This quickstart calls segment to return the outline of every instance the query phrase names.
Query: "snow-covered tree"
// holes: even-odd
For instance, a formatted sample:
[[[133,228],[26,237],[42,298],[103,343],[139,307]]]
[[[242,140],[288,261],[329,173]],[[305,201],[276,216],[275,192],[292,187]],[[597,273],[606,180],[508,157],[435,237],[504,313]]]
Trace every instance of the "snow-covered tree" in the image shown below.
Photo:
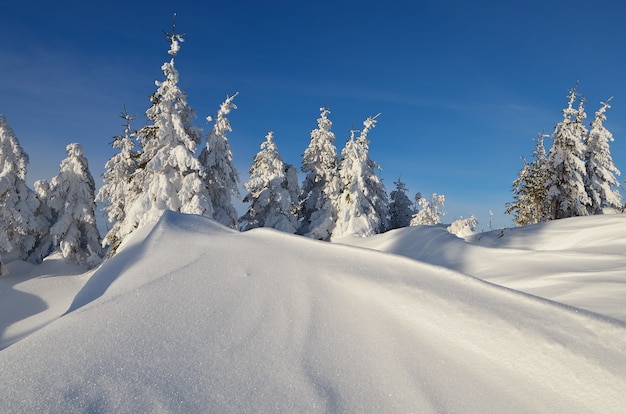
[[[517,226],[533,224],[546,220],[546,197],[547,193],[546,184],[546,153],[544,145],[544,134],[540,133],[535,141],[536,145],[533,154],[533,160],[529,162],[522,158],[524,164],[517,178],[513,183],[514,201],[506,205],[505,214],[514,214],[514,221]]]
[[[35,213],[40,204],[34,192],[28,188],[25,181],[27,171],[28,157],[22,148],[7,120],[4,116],[0,115],[0,253],[11,253],[15,258],[26,259],[36,243],[37,234],[41,229]]]
[[[338,218],[332,236],[333,238],[348,236],[366,237],[383,232],[388,229],[388,200],[383,183],[375,173],[375,169],[380,169],[377,163],[369,158],[369,144],[368,133],[375,126],[378,115],[365,119],[363,129],[358,138],[354,140],[355,130],[351,131],[351,136],[341,152],[340,175],[342,190],[338,205]]]
[[[546,185],[547,193],[546,198],[547,218],[551,220],[575,216],[588,215],[587,208],[590,204],[590,200],[585,190],[585,183],[586,169],[584,161],[584,138],[587,132],[583,124],[586,115],[584,111],[584,100],[580,100],[578,108],[573,107],[575,101],[578,96],[574,87],[569,93],[568,107],[563,110],[564,119],[556,125],[553,135],[553,141],[546,160]]]
[[[297,218],[294,213],[296,209],[296,199],[292,198],[298,192],[294,192],[288,176],[293,175],[289,173],[290,167],[285,164],[274,141],[273,131],[269,131],[266,136],[266,140],[261,144],[260,150],[255,156],[250,171],[250,178],[243,186],[249,193],[245,196],[243,201],[250,204],[248,211],[240,218],[241,227],[243,231],[259,227],[269,227],[289,233],[296,233],[298,224]]]
[[[311,131],[309,145],[303,155],[301,171],[306,174],[302,186],[302,191],[300,197],[300,208],[302,219],[300,232],[306,236],[314,239],[329,240],[337,219],[337,204],[341,190],[339,178],[337,149],[334,144],[335,136],[331,129],[332,123],[328,118],[330,111],[327,107],[322,107],[320,117],[317,121],[318,127]]]
[[[54,213],[55,221],[50,230],[55,246],[67,261],[93,267],[100,262],[100,235],[96,226],[95,211],[95,185],[94,180],[89,170],[88,163],[81,145],[74,143],[66,147],[68,157],[61,162],[59,174],[51,180],[49,204]]]
[[[405,227],[409,226],[413,215],[412,202],[406,194],[408,190],[405,183],[398,179],[398,181],[394,182],[395,190],[390,193],[389,213],[390,221],[390,228],[393,229]]]
[[[126,211],[133,195],[132,183],[131,178],[137,169],[138,154],[136,150],[135,132],[130,126],[135,117],[129,114],[124,107],[121,117],[124,121],[124,135],[116,136],[110,144],[119,151],[110,158],[105,165],[106,170],[103,175],[104,182],[95,199],[106,203],[104,209],[107,213],[108,221],[113,224],[103,239],[103,246],[110,246],[109,255],[114,254],[120,243],[122,237],[120,230],[126,216]]]
[[[432,195],[430,201],[425,198],[418,192],[415,197],[416,204],[419,206],[419,210],[414,214],[410,222],[410,226],[429,225],[441,224],[441,217],[447,213],[443,210],[445,202],[445,196],[434,193]]]
[[[478,224],[478,222],[474,215],[469,216],[471,217],[465,218],[461,218],[454,221],[451,225],[447,227],[448,232],[462,238],[469,236],[475,233],[475,230]]]
[[[162,82],[155,82],[158,88],[151,98],[152,106],[145,112],[150,123],[136,132],[141,147],[137,169],[132,177],[133,189],[127,202],[126,215],[119,231],[120,240],[143,225],[157,221],[165,210],[212,217],[213,213],[206,186],[201,177],[201,166],[195,154],[202,137],[200,129],[192,125],[191,121],[195,115],[194,111],[187,102],[186,96],[178,86],[179,75],[174,65],[174,58],[179,50],[183,39],[181,35],[174,33],[169,35],[171,60],[163,64],[162,69],[166,79]]]
[[[585,156],[586,166],[586,191],[591,203],[588,210],[590,214],[601,214],[604,207],[611,207],[617,209],[621,209],[621,197],[617,189],[619,183],[615,175],[620,175],[620,171],[615,166],[610,152],[609,143],[614,140],[613,135],[605,128],[603,124],[606,119],[606,110],[610,107],[609,103],[611,99],[608,99],[595,114],[594,120],[591,123],[591,128],[585,142],[586,146]]]
[[[239,93],[235,93],[232,97],[227,97],[220,107],[215,118],[207,116],[207,121],[215,121],[212,130],[206,135],[206,144],[200,153],[199,160],[202,166],[202,178],[208,189],[209,198],[212,204],[213,218],[220,223],[231,228],[237,228],[238,216],[230,197],[240,197],[238,186],[239,177],[232,160],[232,151],[228,142],[226,134],[233,130],[226,116],[237,107],[232,101]]]

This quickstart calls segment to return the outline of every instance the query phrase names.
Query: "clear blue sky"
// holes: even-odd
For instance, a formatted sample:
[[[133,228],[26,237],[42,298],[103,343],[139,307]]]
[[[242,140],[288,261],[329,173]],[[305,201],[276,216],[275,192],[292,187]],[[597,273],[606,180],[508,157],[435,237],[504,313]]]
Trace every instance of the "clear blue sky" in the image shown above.
[[[120,113],[124,105],[139,118],[133,126],[142,127],[155,80],[162,80],[161,64],[169,58],[163,30],[171,31],[171,14],[177,11],[177,30],[186,36],[176,60],[181,85],[198,115],[196,124],[206,126],[204,118],[214,113],[227,94],[238,92],[237,109],[229,116],[234,130],[229,139],[242,180],[246,180],[251,161],[268,129],[272,129],[284,160],[298,166],[322,105],[329,106],[338,149],[342,147],[353,124],[358,129],[367,116],[383,113],[371,135],[370,156],[380,164],[388,193],[399,176],[409,186],[411,199],[415,192],[446,194],[447,221],[474,213],[480,221],[479,229],[488,227],[490,209],[494,212],[494,227],[511,226],[511,217],[503,215],[504,204],[512,199],[511,185],[521,166],[520,155],[530,156],[537,132],[550,132],[561,119],[568,89],[580,80],[579,91],[585,95],[589,123],[602,100],[614,96],[606,125],[617,139],[611,146],[615,164],[626,172],[626,23],[626,3],[617,0],[592,4],[587,1],[428,1],[315,1],[228,1],[212,2],[168,1],[141,2],[29,1],[4,3],[0,21],[4,37],[0,43],[0,113],[5,114],[29,157],[29,182],[55,176],[67,143],[82,143],[98,184],[106,160],[112,155],[111,138],[122,132]]]

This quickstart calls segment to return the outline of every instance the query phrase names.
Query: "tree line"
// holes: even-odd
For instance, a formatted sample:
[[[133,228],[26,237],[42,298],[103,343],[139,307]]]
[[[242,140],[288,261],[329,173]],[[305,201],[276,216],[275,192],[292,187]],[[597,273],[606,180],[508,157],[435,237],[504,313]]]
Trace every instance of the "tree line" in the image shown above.
[[[620,174],[613,161],[610,150],[610,142],[614,140],[612,133],[605,128],[606,112],[610,107],[611,97],[602,103],[590,125],[589,131],[583,124],[587,116],[584,108],[585,100],[577,91],[577,85],[569,91],[567,107],[563,109],[563,120],[556,125],[551,135],[540,133],[536,139],[532,159],[528,161],[522,157],[523,165],[513,185],[514,200],[506,205],[505,213],[514,215],[514,223],[519,226],[569,217],[602,214],[604,209],[623,210],[618,180],[615,176]],[[552,145],[547,153],[544,143],[545,138],[552,138]]]
[[[130,125],[134,119],[125,108],[121,115],[124,129],[111,143],[116,152],[106,163],[102,186],[97,193],[82,146],[76,143],[66,146],[68,157],[62,161],[59,174],[50,181],[38,180],[33,191],[25,184],[28,158],[4,116],[0,116],[0,200],[4,208],[0,211],[0,255],[38,263],[56,250],[69,262],[92,266],[100,262],[104,254],[113,255],[125,239],[137,229],[158,219],[165,210],[207,216],[230,228],[247,230],[263,226],[320,240],[351,235],[365,237],[403,226],[440,223],[445,196],[434,194],[430,201],[418,194],[414,204],[408,199],[406,185],[399,178],[389,196],[382,181],[376,172],[381,167],[369,157],[369,134],[376,124],[379,114],[366,119],[361,130],[353,129],[344,147],[338,156],[328,108],[323,107],[303,156],[300,171],[305,175],[301,187],[298,181],[298,168],[283,161],[274,139],[274,131],[269,131],[253,161],[248,181],[242,184],[247,193],[242,199],[249,206],[240,218],[231,200],[239,197],[239,177],[234,165],[227,134],[232,131],[227,115],[234,109],[237,93],[226,98],[214,116],[206,118],[214,125],[204,136],[200,128],[192,124],[195,112],[178,86],[179,74],[173,63],[184,39],[174,31],[168,35],[170,60],[161,65],[165,80],[156,82],[157,89],[150,97],[151,106],[146,110],[147,125],[137,130]],[[104,237],[99,234],[95,217],[96,201],[102,201],[110,225]]]

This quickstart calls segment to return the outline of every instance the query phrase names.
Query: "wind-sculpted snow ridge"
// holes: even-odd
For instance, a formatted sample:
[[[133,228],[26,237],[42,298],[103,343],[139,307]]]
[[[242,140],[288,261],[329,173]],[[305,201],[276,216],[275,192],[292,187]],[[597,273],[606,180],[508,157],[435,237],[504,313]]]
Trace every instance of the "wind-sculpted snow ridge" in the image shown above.
[[[263,228],[239,234],[202,217],[166,213],[126,263],[100,269],[96,276],[109,285],[55,322],[0,352],[0,412],[128,413],[145,412],[295,413],[358,412],[386,413],[405,412],[515,412],[619,413],[626,405],[626,328],[622,324],[583,313],[529,295],[502,288],[441,267],[390,254],[307,239]]]
[[[342,243],[383,251],[446,267],[491,282],[626,322],[626,215],[619,214],[569,218],[534,225],[475,234],[463,240],[448,233],[443,226],[422,226],[399,229],[369,238],[343,238]]]

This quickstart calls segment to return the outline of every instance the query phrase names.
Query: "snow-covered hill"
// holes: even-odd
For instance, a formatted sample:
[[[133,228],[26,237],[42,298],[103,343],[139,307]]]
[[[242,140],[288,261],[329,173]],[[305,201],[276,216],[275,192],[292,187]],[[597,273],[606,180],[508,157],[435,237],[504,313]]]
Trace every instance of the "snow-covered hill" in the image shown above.
[[[368,239],[341,240],[369,249],[315,241],[266,229],[237,233],[201,217],[166,213],[158,224],[133,240],[91,275],[65,275],[53,259],[41,266],[49,276],[35,277],[36,268],[17,263],[7,264],[10,274],[0,281],[0,384],[0,412],[375,412],[519,412],[618,413],[626,406],[626,324],[618,304],[602,307],[603,298],[593,297],[588,312],[555,302],[569,287],[577,294],[562,303],[584,299],[586,291],[619,300],[624,297],[626,274],[623,258],[625,220],[621,215],[564,220],[539,226],[482,234],[466,242],[436,227],[402,229]],[[511,289],[548,292],[548,285],[556,285],[560,295],[546,295],[551,301]]]
[[[463,241],[447,232],[445,226],[430,226],[405,228],[368,238],[344,238],[340,242],[400,255],[449,268],[484,280],[583,309],[626,321],[626,214],[582,217],[552,221],[535,225],[476,234]]]

